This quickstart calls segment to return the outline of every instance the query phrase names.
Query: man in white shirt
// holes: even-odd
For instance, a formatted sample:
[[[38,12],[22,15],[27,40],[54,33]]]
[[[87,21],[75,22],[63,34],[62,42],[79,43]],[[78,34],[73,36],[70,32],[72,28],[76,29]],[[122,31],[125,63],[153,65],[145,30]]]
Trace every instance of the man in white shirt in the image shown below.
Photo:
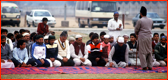
[[[76,41],[70,45],[70,51],[71,49],[70,53],[71,51],[71,58],[72,56],[74,63],[75,61],[75,66],[80,66],[81,65],[88,66],[92,66],[92,64],[90,60],[88,58],[88,53],[85,43],[82,42],[82,36],[80,35],[76,35],[75,39],[76,37]]]
[[[70,53],[69,44],[68,40],[66,40],[68,36],[67,37],[67,33],[68,32],[64,31],[60,34],[60,38],[53,43],[57,43],[58,45],[58,52],[57,61],[58,59],[61,63],[61,66],[74,66],[74,61],[70,59]]]
[[[108,23],[109,36],[110,35],[112,35],[114,37],[114,41],[116,41],[117,37],[120,36],[120,31],[122,31],[123,27],[122,21],[118,19],[119,15],[119,13],[118,12],[114,12],[114,18],[109,20]]]

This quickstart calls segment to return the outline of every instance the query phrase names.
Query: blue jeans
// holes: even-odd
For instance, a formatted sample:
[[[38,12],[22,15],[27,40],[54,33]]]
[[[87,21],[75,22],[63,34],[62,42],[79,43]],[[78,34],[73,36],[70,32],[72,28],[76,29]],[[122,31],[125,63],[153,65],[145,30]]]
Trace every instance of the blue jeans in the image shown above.
[[[44,64],[43,65],[39,59],[35,59],[35,61],[36,65],[34,66],[41,67],[50,67],[50,64],[47,60],[43,59],[44,60]]]

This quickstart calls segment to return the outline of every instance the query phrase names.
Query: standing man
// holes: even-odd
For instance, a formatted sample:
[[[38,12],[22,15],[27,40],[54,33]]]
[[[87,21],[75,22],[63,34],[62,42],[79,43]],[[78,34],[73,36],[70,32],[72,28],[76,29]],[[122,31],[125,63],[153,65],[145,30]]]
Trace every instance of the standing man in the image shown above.
[[[38,34],[45,35],[49,32],[49,28],[47,24],[48,19],[47,18],[43,18],[42,21],[43,22],[38,24],[38,29],[37,30]]]
[[[147,70],[147,66],[148,68],[148,70],[152,70],[152,64],[153,60],[152,55],[152,34],[151,30],[152,30],[153,23],[152,19],[146,17],[147,13],[147,9],[143,6],[142,5],[140,12],[140,18],[142,18],[138,20],[136,25],[135,28],[135,34],[138,35],[138,43],[137,47],[140,60],[141,64],[141,68],[142,66],[143,70]]]
[[[119,13],[118,12],[114,12],[114,18],[109,20],[108,23],[109,36],[110,35],[112,35],[114,37],[114,41],[116,41],[117,37],[120,35],[120,31],[122,31],[123,27],[122,21],[118,19],[119,15]]]
[[[85,43],[82,42],[82,36],[80,35],[76,35],[76,41],[70,45],[70,49],[71,51],[70,50],[71,54],[71,58],[72,56],[74,63],[75,61],[75,66],[80,66],[81,65],[88,66],[92,66],[92,64],[90,60],[88,58],[88,53]]]

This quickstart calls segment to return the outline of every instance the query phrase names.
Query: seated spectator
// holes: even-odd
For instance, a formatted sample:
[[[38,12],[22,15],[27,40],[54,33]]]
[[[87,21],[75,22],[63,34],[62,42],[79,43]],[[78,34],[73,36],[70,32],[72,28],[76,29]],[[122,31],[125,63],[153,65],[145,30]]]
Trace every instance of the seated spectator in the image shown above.
[[[104,35],[106,35],[106,32],[102,31],[100,34],[100,40],[99,41],[100,43],[104,41]]]
[[[88,66],[92,66],[92,64],[88,58],[88,53],[85,43],[82,42],[82,36],[80,35],[76,35],[76,41],[70,45],[70,50],[71,54],[70,52],[72,59],[73,57],[73,60],[75,64],[75,66],[80,66],[81,65]]]
[[[100,44],[102,44],[102,53],[103,53],[102,57],[106,62],[107,64],[108,60],[108,56],[110,52],[111,49],[110,46],[111,48],[109,40],[109,35],[104,35],[104,41]]]
[[[7,29],[1,29],[1,35],[4,35],[6,38],[6,42],[10,47],[11,51],[13,51],[13,44],[11,39],[7,38],[7,33],[8,33]]]
[[[22,36],[26,31],[25,29],[24,29],[20,29],[20,31],[19,31]]]
[[[89,58],[88,59],[92,62],[92,66],[105,66],[106,62],[102,57],[102,46],[100,42],[99,44],[98,35],[97,33],[94,33],[91,39],[92,41],[92,43],[87,46],[88,51],[89,55]]]
[[[14,31],[14,36],[16,42],[16,36],[20,33],[18,31]]]
[[[12,59],[12,53],[10,49],[10,47],[7,43],[6,45],[6,36],[2,35],[1,36],[1,68],[15,68],[14,64],[11,59]]]
[[[94,34],[92,31],[89,35],[90,41],[89,39],[86,43],[86,45],[88,45],[92,43],[91,39],[93,34]]]
[[[50,63],[45,59],[46,57],[46,47],[44,43],[43,42],[43,37],[44,36],[40,35],[35,36],[37,37],[37,42],[35,42],[32,46],[32,50],[31,55],[32,53],[31,57],[32,56],[34,60],[35,58],[35,61],[36,65],[34,66],[41,67],[49,67],[50,65]]]
[[[153,38],[152,44],[153,52],[154,52],[155,45],[156,46],[159,42],[159,34],[158,33],[154,33]]]
[[[57,43],[58,47],[58,52],[57,61],[58,59],[61,63],[61,66],[74,66],[74,61],[70,59],[70,53],[69,42],[65,39],[67,39],[68,35],[66,31],[64,31],[60,34],[60,38],[54,42]]]
[[[47,59],[50,64],[50,68],[51,67],[61,66],[61,62],[57,60],[58,50],[58,46],[55,42],[54,44],[55,38],[55,36],[50,35],[48,39],[48,44],[46,44],[47,53],[46,58],[47,58],[46,61]]]
[[[131,65],[135,66],[136,64],[136,53],[137,55],[137,65],[140,66],[141,65],[140,62],[139,55],[138,57],[137,50],[137,45],[136,36],[133,32],[131,35],[130,33],[130,40],[127,44],[129,45],[127,45],[129,49],[129,61]]]
[[[45,35],[44,38],[44,44],[48,44],[48,41],[49,35]]]
[[[128,41],[129,37],[126,33],[125,35],[123,35],[125,45]]]
[[[109,37],[110,47],[111,45],[110,49],[112,49],[112,47],[116,44],[118,44],[114,41],[114,37],[112,36]]]
[[[33,42],[34,44],[34,36],[36,35],[38,35],[34,32],[30,34],[30,42]]]
[[[73,37],[69,37],[69,45],[70,45],[75,42],[75,38]]]
[[[21,41],[23,37],[21,34],[19,34],[16,36],[16,40],[17,41],[13,42],[13,48],[17,47],[17,43],[20,39]]]
[[[33,63],[36,62],[32,59],[29,59],[26,47],[26,41],[22,40],[19,40],[17,44],[17,46],[18,47],[14,48],[13,53],[13,57],[12,61],[13,61],[16,67],[30,67],[35,64]]]
[[[111,51],[110,52],[109,56],[108,57],[109,62],[110,63],[106,64],[106,66],[113,67],[124,67],[128,66],[128,52],[129,48],[125,45],[127,44],[124,44],[124,38],[123,37],[119,37],[118,39],[118,43],[114,46],[113,46]]]
[[[12,43],[15,41],[14,36],[12,33],[8,33],[7,36],[7,38],[11,39]]]
[[[167,64],[167,42],[166,44],[167,39],[166,36],[162,36],[159,43],[156,45],[154,51],[156,60],[160,63],[161,66],[166,66]]]

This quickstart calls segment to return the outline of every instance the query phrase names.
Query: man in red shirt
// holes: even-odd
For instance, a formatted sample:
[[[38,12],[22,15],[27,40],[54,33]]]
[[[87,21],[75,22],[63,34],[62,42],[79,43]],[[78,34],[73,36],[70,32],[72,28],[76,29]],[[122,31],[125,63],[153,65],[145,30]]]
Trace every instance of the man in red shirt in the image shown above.
[[[37,30],[38,34],[45,35],[49,32],[48,28],[49,28],[47,24],[48,19],[47,18],[43,18],[42,21],[43,22],[38,24],[38,29]]]

